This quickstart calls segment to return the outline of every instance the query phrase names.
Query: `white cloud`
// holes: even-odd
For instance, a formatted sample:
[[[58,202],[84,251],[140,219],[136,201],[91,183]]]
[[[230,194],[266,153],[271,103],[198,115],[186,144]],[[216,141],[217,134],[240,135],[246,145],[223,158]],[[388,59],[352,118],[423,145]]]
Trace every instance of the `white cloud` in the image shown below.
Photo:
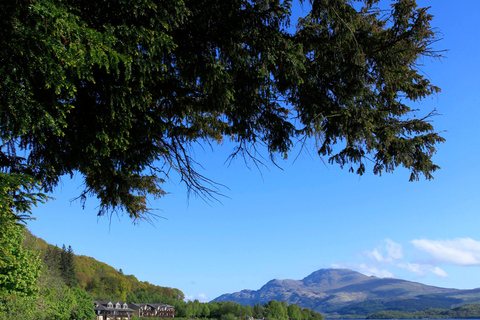
[[[395,276],[390,272],[386,270],[381,270],[376,267],[375,266],[362,263],[361,264],[355,263],[345,263],[343,264],[331,264],[332,269],[333,268],[346,268],[354,270],[356,270],[361,273],[370,276],[374,276],[382,278],[391,278]]]
[[[201,293],[197,295],[199,301],[202,302],[208,302],[208,299],[206,294],[205,293]]]
[[[457,265],[471,266],[480,265],[480,242],[474,240],[470,238],[458,238],[460,239],[448,240],[439,240],[437,241],[425,239],[416,239],[410,242],[419,250],[425,252],[431,255],[433,259],[439,262],[445,262]]]
[[[386,239],[386,249],[388,253],[388,256],[394,259],[401,259],[403,258],[403,254],[402,245],[396,243],[389,239]]]
[[[390,272],[386,270],[381,270],[374,266],[363,264],[361,264],[357,267],[359,267],[360,271],[361,272],[365,274],[370,276],[371,275],[382,278],[392,278],[393,276],[394,275]]]
[[[398,264],[398,266],[411,272],[416,274],[420,276],[424,276],[425,274],[425,268],[421,268],[423,267],[419,264],[413,263],[407,263],[409,262],[405,263]]]
[[[402,246],[389,239],[384,239],[386,244],[384,249],[382,246],[376,248],[372,251],[366,251],[367,256],[374,260],[379,262],[392,263],[396,260],[403,259],[403,253]],[[387,251],[383,254],[379,251]]]
[[[435,274],[439,276],[444,278],[448,277],[448,275],[445,271],[438,267],[434,267],[432,271]]]
[[[378,248],[376,248],[372,251],[366,251],[367,256],[368,256],[372,259],[381,262],[387,262],[385,261],[389,259],[387,259],[379,252]]]
[[[402,245],[387,238],[382,244],[370,251],[364,251],[364,254],[358,256],[363,260],[368,257],[369,261],[359,261],[359,263],[354,263],[332,264],[332,268],[349,268],[370,276],[374,276],[382,278],[392,278],[396,276],[389,270],[397,270],[402,269],[414,274],[418,277],[425,277],[429,275],[434,275],[438,277],[445,278],[450,276],[442,269],[437,265],[441,262],[448,262],[460,265],[480,265],[480,243],[469,238],[441,241],[434,241],[425,239],[415,240],[411,241],[415,248],[431,255],[434,259],[424,259],[414,262],[409,257],[404,256]]]
[[[448,277],[448,274],[438,266],[434,266],[427,264],[422,264],[412,263],[406,262],[408,263],[401,263],[397,264],[397,266],[404,269],[416,274],[418,276],[423,277],[430,273],[432,273],[443,278]]]
[[[208,302],[208,298],[206,294],[205,293],[201,293],[196,295],[185,295],[185,299],[186,301],[190,301],[199,300],[199,302]]]

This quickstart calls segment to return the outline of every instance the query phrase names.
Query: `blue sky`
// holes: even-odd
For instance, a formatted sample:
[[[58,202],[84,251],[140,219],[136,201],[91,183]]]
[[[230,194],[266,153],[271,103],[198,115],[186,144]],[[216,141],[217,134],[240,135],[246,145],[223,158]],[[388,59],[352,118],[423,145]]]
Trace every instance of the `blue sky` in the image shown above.
[[[430,12],[435,16],[433,23],[442,32],[443,38],[434,48],[448,50],[441,61],[426,59],[422,70],[443,92],[419,103],[419,116],[435,109],[442,115],[434,118],[436,131],[444,131],[445,143],[439,146],[433,161],[442,167],[431,181],[408,182],[409,172],[400,168],[379,178],[371,173],[372,167],[361,177],[323,162],[312,151],[279,163],[283,170],[271,165],[259,171],[252,165],[248,169],[240,158],[229,166],[224,163],[233,147],[227,143],[212,150],[197,150],[196,160],[204,166],[203,174],[229,188],[221,190],[225,197],[219,202],[208,203],[194,197],[188,198],[184,187],[174,176],[165,188],[171,193],[162,199],[150,203],[164,219],[158,219],[153,226],[147,223],[133,225],[128,217],[96,218],[96,199],[88,199],[84,211],[78,201],[70,202],[81,192],[81,176],[72,180],[65,178],[52,196],[57,199],[34,209],[36,219],[27,225],[33,234],[52,244],[72,246],[74,253],[93,257],[142,280],[159,285],[179,288],[190,298],[208,301],[222,294],[247,289],[258,289],[270,279],[300,279],[321,268],[345,267],[370,275],[400,278],[432,285],[465,289],[480,287],[480,173],[476,161],[480,155],[479,135],[480,67],[477,56],[480,49],[480,29],[478,25],[479,0],[466,0],[455,2],[445,0],[417,1],[420,6],[431,6]],[[296,13],[302,10],[296,5]]]

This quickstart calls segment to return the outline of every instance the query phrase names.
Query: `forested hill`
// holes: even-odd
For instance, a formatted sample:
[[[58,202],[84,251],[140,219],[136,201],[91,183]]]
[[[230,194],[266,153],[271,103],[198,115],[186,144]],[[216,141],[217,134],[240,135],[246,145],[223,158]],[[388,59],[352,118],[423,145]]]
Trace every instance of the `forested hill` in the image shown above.
[[[82,255],[75,255],[71,246],[61,248],[47,243],[46,241],[33,235],[27,229],[25,243],[28,247],[35,248],[49,269],[59,269],[59,276],[67,283],[72,282],[82,289],[88,292],[96,300],[101,300],[140,301],[142,297],[146,295],[152,300],[160,300],[164,301],[175,300],[183,300],[184,296],[183,292],[176,288],[164,287],[151,284],[145,281],[140,281],[133,275],[124,275],[121,269],[117,270],[113,267],[108,265],[93,258]],[[69,267],[69,263],[74,265]]]
[[[476,319],[480,318],[480,303],[475,303],[477,304],[472,304],[458,307],[451,309],[438,309],[428,308],[424,310],[415,312],[395,311],[390,310],[377,312],[367,317],[367,319],[472,319]]]

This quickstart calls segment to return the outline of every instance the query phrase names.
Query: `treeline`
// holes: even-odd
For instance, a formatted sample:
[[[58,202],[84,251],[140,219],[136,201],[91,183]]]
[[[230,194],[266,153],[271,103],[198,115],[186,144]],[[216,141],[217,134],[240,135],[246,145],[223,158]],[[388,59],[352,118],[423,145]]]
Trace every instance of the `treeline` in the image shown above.
[[[466,305],[450,309],[440,309],[428,308],[421,311],[414,312],[394,311],[380,311],[375,313],[368,316],[367,319],[465,319],[480,318],[480,303]]]
[[[219,302],[201,303],[197,300],[192,301],[172,300],[155,301],[169,304],[175,307],[175,318],[185,318],[189,319],[196,318],[202,318],[228,320],[241,319],[248,319],[253,318],[257,319],[296,320],[323,320],[322,315],[307,308],[304,309],[295,304],[289,305],[284,301],[271,300],[271,301],[262,305],[257,303],[253,306],[239,304],[231,301],[223,302]],[[146,302],[153,299],[148,298],[138,302]]]
[[[287,305],[286,301],[281,302],[273,300],[262,305],[257,303],[252,306],[239,304],[231,301],[202,303],[197,300],[191,301],[187,301],[169,298],[158,294],[150,294],[145,290],[139,290],[128,295],[127,299],[127,303],[137,302],[138,303],[163,303],[171,305],[175,308],[175,318],[185,318],[190,319],[195,318],[228,320],[239,319],[248,319],[253,318],[257,319],[298,320],[323,320],[322,315],[308,308],[302,308],[295,304]]]
[[[355,317],[363,317],[381,311],[388,310],[411,313],[424,310],[428,308],[437,309],[446,309],[458,304],[463,300],[449,297],[441,297],[424,295],[415,298],[407,299],[402,299],[390,301],[374,300],[369,300],[347,306],[337,311],[340,314]]]

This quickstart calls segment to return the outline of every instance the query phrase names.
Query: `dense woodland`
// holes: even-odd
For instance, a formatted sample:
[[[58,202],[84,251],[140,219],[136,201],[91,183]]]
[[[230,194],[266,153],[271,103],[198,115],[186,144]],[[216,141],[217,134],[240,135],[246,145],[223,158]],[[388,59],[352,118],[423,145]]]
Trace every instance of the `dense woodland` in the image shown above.
[[[440,309],[428,308],[424,310],[415,312],[409,312],[394,310],[396,311],[383,311],[377,312],[367,317],[367,319],[467,319],[480,318],[480,304],[474,304],[466,305],[450,309]]]
[[[43,258],[44,263],[51,269],[58,269],[58,275],[67,283],[71,286],[76,286],[85,291],[92,296],[94,300],[112,300],[127,301],[127,297],[131,297],[135,300],[135,293],[139,294],[144,293],[157,299],[180,300],[184,300],[184,295],[182,291],[178,289],[153,285],[145,281],[140,281],[133,275],[124,275],[121,269],[117,270],[110,266],[91,257],[75,255],[71,246],[60,248],[47,243],[42,239],[37,238],[27,231],[26,234],[26,243],[30,246],[34,246]]]

